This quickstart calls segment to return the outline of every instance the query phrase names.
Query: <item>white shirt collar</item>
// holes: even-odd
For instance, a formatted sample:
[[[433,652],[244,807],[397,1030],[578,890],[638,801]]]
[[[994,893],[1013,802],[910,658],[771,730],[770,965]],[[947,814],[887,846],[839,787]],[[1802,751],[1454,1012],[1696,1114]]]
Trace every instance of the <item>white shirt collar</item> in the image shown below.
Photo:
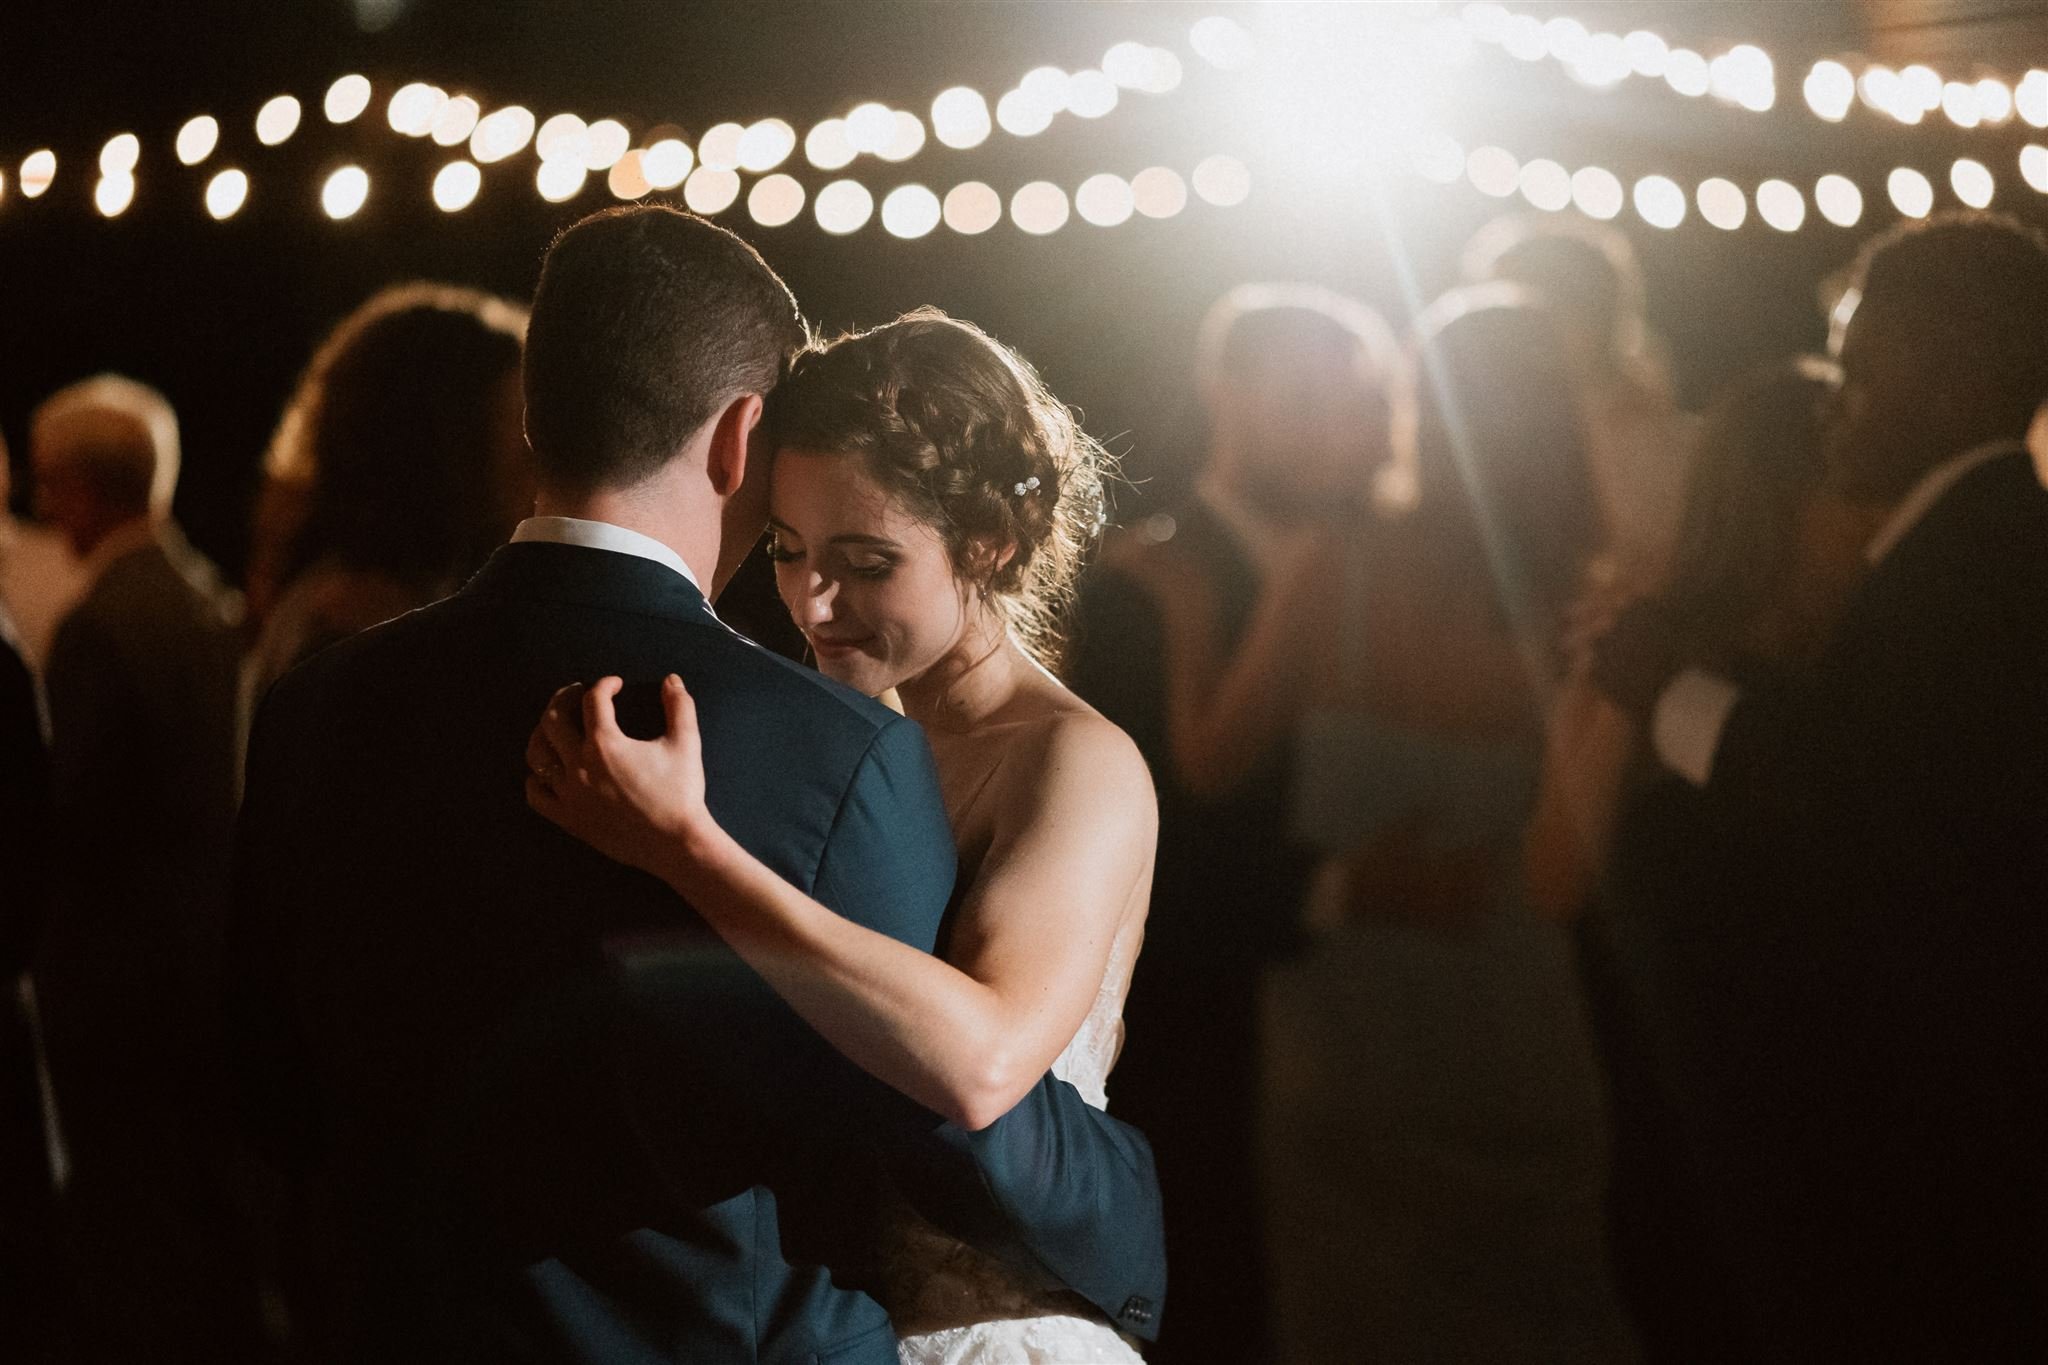
[[[1993,459],[2027,449],[2022,441],[2000,440],[1973,447],[1935,466],[1908,492],[1869,543],[1865,552],[1867,561],[1874,566],[1882,560],[1905,538],[1941,497],[1970,472]]]
[[[659,563],[681,575],[709,601],[708,595],[686,562],[669,546],[642,533],[608,522],[557,516],[535,516],[521,521],[510,539],[515,543],[538,542],[565,544],[631,555]]]

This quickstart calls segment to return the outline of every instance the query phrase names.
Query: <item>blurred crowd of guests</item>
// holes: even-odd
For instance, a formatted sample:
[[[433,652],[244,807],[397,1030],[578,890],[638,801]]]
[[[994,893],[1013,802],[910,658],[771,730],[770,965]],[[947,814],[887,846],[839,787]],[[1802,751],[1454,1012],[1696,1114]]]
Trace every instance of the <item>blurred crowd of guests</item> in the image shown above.
[[[1145,750],[1162,802],[1154,905],[1111,1108],[1153,1135],[1169,1216],[1172,1296],[1157,1360],[1222,1362],[1471,1359],[1827,1360],[2048,1358],[2042,983],[2048,849],[2048,494],[2024,441],[2048,390],[2048,243],[2008,218],[1942,217],[1871,242],[1836,310],[1829,357],[1791,357],[1727,388],[1698,419],[1679,410],[1625,239],[1592,225],[1506,220],[1473,240],[1462,283],[1396,333],[1368,307],[1316,288],[1249,284],[1218,302],[1199,340],[1196,379],[1209,434],[1188,499],[1166,508],[1129,496],[1080,597],[1070,681]],[[235,1135],[216,1046],[221,907],[246,716],[266,685],[322,645],[446,595],[531,506],[518,391],[522,309],[453,285],[402,285],[364,303],[315,352],[269,449],[244,591],[231,592],[170,518],[180,456],[176,417],[160,393],[111,375],[51,395],[28,426],[37,520],[0,520],[0,891],[6,1014],[0,1042],[0,1354],[34,1360],[269,1359],[285,1333],[266,1313],[268,1188]],[[738,600],[727,618],[788,638]]]

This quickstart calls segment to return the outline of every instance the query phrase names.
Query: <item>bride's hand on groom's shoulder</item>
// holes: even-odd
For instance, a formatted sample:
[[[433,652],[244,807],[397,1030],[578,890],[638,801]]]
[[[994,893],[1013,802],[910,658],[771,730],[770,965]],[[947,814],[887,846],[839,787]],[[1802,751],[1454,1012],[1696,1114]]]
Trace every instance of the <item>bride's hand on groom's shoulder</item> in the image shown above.
[[[536,812],[609,857],[658,874],[715,826],[706,807],[702,753],[694,702],[680,679],[670,674],[660,686],[666,733],[652,740],[635,740],[620,729],[613,704],[624,683],[615,676],[562,688],[550,700],[527,744],[526,799]]]

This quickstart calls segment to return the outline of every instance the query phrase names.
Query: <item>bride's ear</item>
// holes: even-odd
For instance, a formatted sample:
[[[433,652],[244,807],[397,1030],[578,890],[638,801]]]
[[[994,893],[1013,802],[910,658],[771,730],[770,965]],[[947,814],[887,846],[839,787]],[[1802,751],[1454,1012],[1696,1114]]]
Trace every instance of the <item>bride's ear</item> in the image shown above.
[[[760,394],[745,393],[731,400],[716,418],[706,456],[707,476],[715,492],[722,498],[731,498],[745,483],[748,471],[750,438],[761,420],[764,404]]]

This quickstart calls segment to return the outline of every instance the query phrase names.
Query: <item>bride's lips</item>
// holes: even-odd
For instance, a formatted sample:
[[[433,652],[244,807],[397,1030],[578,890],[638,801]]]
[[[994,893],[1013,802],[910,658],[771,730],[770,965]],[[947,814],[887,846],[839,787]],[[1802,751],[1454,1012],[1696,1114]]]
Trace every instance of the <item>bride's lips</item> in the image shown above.
[[[873,636],[850,640],[831,639],[810,635],[809,641],[816,654],[822,659],[839,659],[861,652],[862,647],[872,640]]]

